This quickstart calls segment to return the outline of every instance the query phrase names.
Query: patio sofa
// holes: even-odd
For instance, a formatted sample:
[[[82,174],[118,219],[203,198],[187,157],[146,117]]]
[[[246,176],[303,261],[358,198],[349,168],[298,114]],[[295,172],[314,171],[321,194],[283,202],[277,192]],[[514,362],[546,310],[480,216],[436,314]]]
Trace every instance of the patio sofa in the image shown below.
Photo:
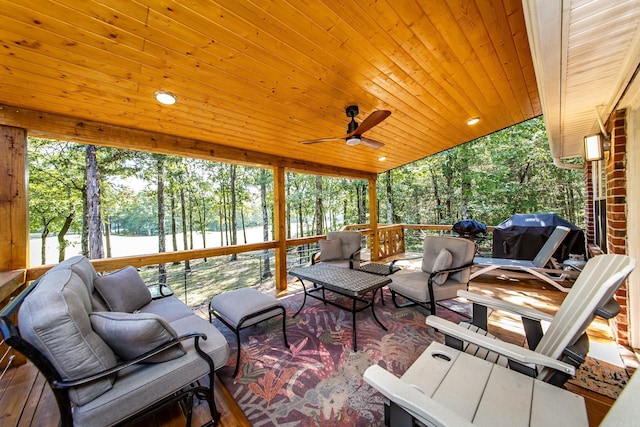
[[[169,403],[180,401],[186,409],[187,424],[191,422],[193,397],[207,400],[214,424],[219,418],[213,398],[214,370],[225,365],[229,356],[229,347],[225,338],[213,325],[198,316],[182,302],[173,296],[154,299],[135,268],[127,267],[113,273],[99,276],[87,258],[79,256],[60,263],[24,291],[0,313],[0,325],[5,341],[32,361],[48,381],[55,395],[63,426],[110,426],[134,419]],[[11,322],[18,311],[18,327]],[[208,383],[199,381],[208,375]]]

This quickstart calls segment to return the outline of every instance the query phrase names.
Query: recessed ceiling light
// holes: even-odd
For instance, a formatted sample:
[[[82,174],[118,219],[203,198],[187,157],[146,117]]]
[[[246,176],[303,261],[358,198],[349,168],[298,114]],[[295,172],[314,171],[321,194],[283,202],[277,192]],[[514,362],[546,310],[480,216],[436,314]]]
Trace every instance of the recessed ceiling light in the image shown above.
[[[468,120],[466,121],[467,125],[471,126],[477,124],[480,120],[480,118],[479,117],[475,117]]]
[[[387,158],[388,157],[382,156],[377,159],[380,161],[385,161]]]
[[[157,101],[165,105],[172,105],[176,103],[177,99],[176,95],[175,95],[170,92],[159,90],[154,93],[154,96]]]

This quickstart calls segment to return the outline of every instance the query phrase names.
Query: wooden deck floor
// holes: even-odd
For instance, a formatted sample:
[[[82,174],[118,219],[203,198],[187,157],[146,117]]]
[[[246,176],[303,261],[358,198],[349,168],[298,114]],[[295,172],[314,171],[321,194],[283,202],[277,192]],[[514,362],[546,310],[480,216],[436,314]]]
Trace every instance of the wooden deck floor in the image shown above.
[[[58,426],[58,413],[52,394],[42,377],[33,366],[27,364],[15,369],[8,370],[0,384],[0,426],[40,427]],[[524,305],[528,305],[553,314],[566,295],[535,280],[524,279],[517,282],[499,280],[490,276],[486,276],[470,283],[470,290],[509,299]],[[215,390],[218,409],[223,415],[219,425],[224,427],[239,426],[251,426],[240,409],[221,383],[216,379]],[[495,312],[490,317],[490,330],[502,340],[520,344],[524,343],[524,336],[518,320]],[[569,390],[585,396],[590,426],[597,426],[613,403],[612,399],[569,384]],[[134,427],[164,427],[183,426],[186,420],[177,405],[168,407],[133,423]],[[595,321],[589,329],[590,339],[606,343],[612,343],[611,331],[605,322]],[[194,409],[193,426],[201,425],[207,421],[207,403],[197,403]],[[299,289],[293,282],[287,293],[291,293]]]

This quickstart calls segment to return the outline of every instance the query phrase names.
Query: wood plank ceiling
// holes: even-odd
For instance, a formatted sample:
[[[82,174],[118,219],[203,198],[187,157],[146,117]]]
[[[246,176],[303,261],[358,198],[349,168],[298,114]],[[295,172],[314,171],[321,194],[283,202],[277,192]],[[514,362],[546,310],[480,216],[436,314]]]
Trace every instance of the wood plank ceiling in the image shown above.
[[[0,43],[1,49],[0,104],[194,139],[309,162],[380,173],[542,114],[520,0],[420,1],[416,0],[363,2],[330,0],[224,1],[118,0],[0,0]],[[344,109],[353,103],[360,106],[359,123],[375,110],[390,110],[393,115],[364,135],[386,144],[379,151],[365,146],[347,146],[343,140],[303,146],[299,141],[345,134],[348,121]],[[152,96],[159,89],[177,94],[178,102],[172,106],[161,106]],[[477,116],[482,120],[475,126],[466,126],[466,120]]]

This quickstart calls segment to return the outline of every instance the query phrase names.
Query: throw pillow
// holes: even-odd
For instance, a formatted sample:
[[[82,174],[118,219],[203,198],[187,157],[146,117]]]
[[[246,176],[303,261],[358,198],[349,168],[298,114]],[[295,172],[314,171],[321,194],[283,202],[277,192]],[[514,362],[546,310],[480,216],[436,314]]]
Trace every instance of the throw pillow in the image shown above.
[[[320,261],[326,261],[343,259],[342,250],[341,239],[336,239],[328,240],[319,240],[320,252]]]
[[[168,342],[177,337],[175,330],[161,317],[155,314],[147,313],[99,312],[90,314],[91,325],[94,330],[111,348],[117,356],[126,361],[131,360]],[[159,363],[186,355],[181,343],[144,361],[148,363]]]
[[[436,272],[450,268],[452,264],[453,259],[452,255],[448,250],[443,248],[440,251],[434,263],[433,268],[433,272]],[[443,285],[446,281],[448,277],[448,272],[443,272],[435,275],[433,279],[433,283],[437,285]]]
[[[132,313],[149,303],[152,299],[151,293],[134,267],[129,266],[112,273],[97,277],[94,282],[95,288],[102,297],[111,311]]]

